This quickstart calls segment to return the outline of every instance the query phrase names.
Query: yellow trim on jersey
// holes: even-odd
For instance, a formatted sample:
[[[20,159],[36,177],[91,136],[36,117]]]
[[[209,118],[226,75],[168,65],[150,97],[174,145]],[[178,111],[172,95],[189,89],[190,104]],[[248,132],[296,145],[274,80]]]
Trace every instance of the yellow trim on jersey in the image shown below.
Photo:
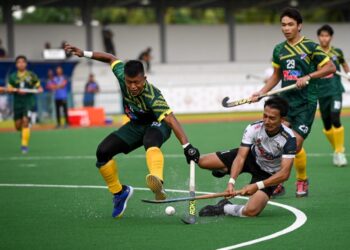
[[[287,44],[291,46],[292,47],[296,46],[298,44],[303,41],[305,37],[303,36],[302,35],[301,39],[294,44],[290,44],[287,40]]]
[[[112,71],[114,67],[116,64],[123,62],[121,60],[117,60],[113,62],[112,62],[111,66],[110,64]]]
[[[311,54],[311,53],[306,46],[302,43],[300,43],[300,46],[308,53],[306,54]]]
[[[276,68],[280,68],[280,65],[274,62],[272,62],[272,66]]]
[[[40,81],[39,81],[35,83],[34,86],[36,88],[40,88],[41,84],[40,86]]]
[[[327,56],[327,57],[322,60],[322,61],[316,66],[321,67],[325,64],[331,59]]]
[[[158,122],[161,122],[165,117],[173,112],[170,108],[169,110],[166,111],[161,114],[158,118]]]

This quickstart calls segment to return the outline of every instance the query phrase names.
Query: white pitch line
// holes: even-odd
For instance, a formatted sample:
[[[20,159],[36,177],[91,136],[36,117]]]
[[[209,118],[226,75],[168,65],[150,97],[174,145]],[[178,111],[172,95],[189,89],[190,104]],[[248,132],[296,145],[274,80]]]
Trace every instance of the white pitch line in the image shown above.
[[[307,219],[306,215],[300,210],[291,206],[275,202],[269,201],[268,204],[275,206],[280,207],[289,211],[295,215],[296,219],[293,224],[286,228],[275,233],[263,237],[233,245],[217,249],[218,250],[228,250],[235,249],[255,244],[265,241],[273,239],[289,233],[296,230],[302,226],[306,223]],[[106,186],[86,185],[64,185],[42,184],[16,184],[0,183],[0,187],[21,187],[54,188],[70,188],[93,189],[106,189]],[[169,192],[188,193],[188,190],[167,189],[165,190]],[[148,191],[148,188],[143,188],[135,187],[134,190]],[[212,194],[212,192],[208,192],[196,191],[196,193],[201,194]],[[248,199],[247,197],[243,197],[237,196],[236,198],[244,199]]]
[[[92,159],[96,160],[96,156],[92,155],[68,155],[64,156],[22,156],[4,157],[0,157],[0,161],[20,161],[39,160],[71,160]],[[333,155],[332,153],[307,153],[308,158],[309,157],[329,157]],[[119,157],[128,159],[137,158],[145,158],[145,154],[133,154],[129,155],[121,155],[117,157]],[[182,158],[185,156],[182,154],[165,154],[164,157],[167,158]],[[350,156],[350,153],[345,155]]]

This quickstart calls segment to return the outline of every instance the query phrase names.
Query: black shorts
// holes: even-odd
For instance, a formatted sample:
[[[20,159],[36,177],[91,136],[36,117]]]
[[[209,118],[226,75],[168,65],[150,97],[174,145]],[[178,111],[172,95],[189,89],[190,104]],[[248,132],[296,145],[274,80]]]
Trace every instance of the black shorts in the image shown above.
[[[250,173],[252,176],[250,183],[250,184],[267,179],[271,176],[271,174],[262,170],[258,164],[256,162],[255,156],[253,155],[251,151],[250,151],[244,164],[242,171],[242,173]],[[238,148],[237,148],[229,150],[216,152],[216,154],[228,169],[229,174],[230,173],[232,164],[238,152]],[[270,197],[273,193],[277,186],[270,186],[272,187],[267,187],[261,190],[262,191],[264,192]]]

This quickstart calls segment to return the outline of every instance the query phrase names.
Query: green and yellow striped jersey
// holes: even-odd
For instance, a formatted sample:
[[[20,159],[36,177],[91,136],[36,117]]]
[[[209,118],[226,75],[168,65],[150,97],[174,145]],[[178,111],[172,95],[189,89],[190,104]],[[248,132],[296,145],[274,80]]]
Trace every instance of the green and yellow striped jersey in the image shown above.
[[[274,67],[279,68],[282,82],[282,87],[288,86],[295,83],[297,79],[317,70],[317,67],[321,67],[331,59],[323,52],[318,44],[309,39],[303,37],[296,44],[292,45],[285,41],[275,46],[273,53],[273,61],[272,63]],[[317,87],[314,80],[311,80],[308,86],[302,89],[296,89],[281,94],[289,103],[290,107],[306,107],[305,104],[310,102],[317,103]]]
[[[317,79],[318,93],[318,97],[323,97],[341,94],[341,93],[346,91],[343,86],[341,81],[341,77],[336,74],[331,74],[323,78]],[[326,50],[325,52],[330,58],[335,65],[337,70],[337,71],[341,71],[341,65],[345,63],[345,61],[343,53],[341,49],[333,47],[331,47],[328,52]]]
[[[40,87],[40,81],[38,77],[34,72],[27,70],[22,73],[18,72],[19,71],[14,72],[9,76],[8,83],[8,87],[12,88],[25,89],[36,89]],[[27,102],[31,103],[35,102],[35,98],[34,94],[26,93],[28,94],[23,95],[16,93],[14,93],[14,102]]]
[[[118,79],[121,90],[123,101],[124,112],[132,121],[144,124],[151,123],[155,121],[161,122],[164,118],[164,117],[172,112],[163,96],[162,95],[159,89],[154,86],[146,81],[144,88],[141,94],[137,96],[133,96],[128,90],[126,86],[125,80],[124,69],[124,63],[119,60],[112,63],[111,67],[114,74]]]

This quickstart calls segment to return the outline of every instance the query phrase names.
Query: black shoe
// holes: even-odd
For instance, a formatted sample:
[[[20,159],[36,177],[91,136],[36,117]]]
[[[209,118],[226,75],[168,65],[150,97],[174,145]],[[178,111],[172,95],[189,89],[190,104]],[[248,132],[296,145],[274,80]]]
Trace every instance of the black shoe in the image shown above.
[[[204,207],[199,211],[199,215],[200,217],[217,216],[224,215],[224,206],[228,204],[232,204],[229,200],[225,199],[222,199],[224,200],[220,200],[216,205],[208,205]]]
[[[229,173],[223,170],[213,170],[212,173],[213,176],[218,178],[222,178],[223,177],[227,174]]]

